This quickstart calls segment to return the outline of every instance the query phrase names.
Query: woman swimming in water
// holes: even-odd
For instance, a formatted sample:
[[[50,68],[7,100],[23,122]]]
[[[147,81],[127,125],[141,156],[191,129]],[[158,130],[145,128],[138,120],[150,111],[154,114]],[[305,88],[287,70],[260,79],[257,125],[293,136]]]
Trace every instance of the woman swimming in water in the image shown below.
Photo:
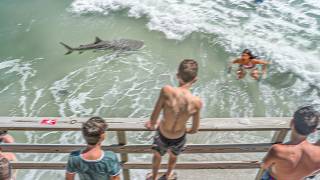
[[[246,74],[246,70],[252,71],[251,72],[250,76],[256,80],[258,80],[260,76],[260,73],[257,67],[255,66],[258,64],[262,64],[262,75],[266,74],[267,64],[269,64],[269,63],[263,60],[259,59],[256,58],[249,49],[245,49],[242,53],[241,57],[236,59],[229,64],[229,71],[231,71],[232,64],[239,64],[239,67],[237,71],[237,78],[240,79],[244,78]]]

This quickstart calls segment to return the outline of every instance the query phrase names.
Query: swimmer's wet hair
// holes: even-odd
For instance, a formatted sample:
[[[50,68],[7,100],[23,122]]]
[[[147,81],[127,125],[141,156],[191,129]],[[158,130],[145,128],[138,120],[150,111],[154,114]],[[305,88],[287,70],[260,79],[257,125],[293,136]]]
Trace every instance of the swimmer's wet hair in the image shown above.
[[[195,60],[191,59],[184,59],[180,64],[178,70],[178,74],[181,79],[186,83],[187,83],[193,80],[197,77],[198,68],[198,64]]]
[[[294,124],[294,127],[298,134],[305,136],[306,136],[313,132],[317,127],[319,122],[320,114],[313,106],[305,106],[303,107],[298,109],[294,114],[293,120]]]
[[[99,142],[101,134],[105,133],[106,130],[108,126],[104,119],[103,119],[100,117],[93,117],[84,123],[83,124],[82,129],[82,133],[88,145],[95,145]]]
[[[244,53],[249,55],[250,57],[250,59],[254,59],[258,57],[254,55],[253,55],[252,51],[248,49],[244,49],[242,52],[243,55]]]
[[[11,178],[11,168],[9,160],[2,156],[0,156],[0,179],[3,180],[10,180]]]

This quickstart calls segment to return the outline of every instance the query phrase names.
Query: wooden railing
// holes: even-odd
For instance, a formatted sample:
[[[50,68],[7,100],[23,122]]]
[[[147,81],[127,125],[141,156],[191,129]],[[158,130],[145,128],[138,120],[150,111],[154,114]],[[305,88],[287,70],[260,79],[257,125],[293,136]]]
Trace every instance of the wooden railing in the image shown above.
[[[265,117],[259,118],[209,118],[201,119],[201,123],[199,131],[275,131],[274,135],[270,143],[240,144],[221,144],[217,145],[211,144],[205,144],[187,145],[186,150],[182,153],[247,153],[266,152],[273,143],[281,143],[285,138],[289,129],[289,124],[290,118],[276,117],[277,118]],[[128,153],[151,153],[151,145],[137,144],[127,144],[126,135],[125,131],[149,131],[143,127],[146,119],[134,118],[105,118],[108,123],[109,127],[108,131],[117,131],[117,136],[118,144],[107,146],[103,146],[103,149],[107,149],[120,154],[122,165],[123,163],[123,176],[125,180],[130,180],[129,169],[151,169],[151,160],[149,163],[141,162],[128,162]],[[82,123],[88,118],[66,118],[48,117],[44,118],[38,117],[0,117],[0,130],[31,131],[80,131]],[[29,144],[18,143],[14,144],[1,144],[0,146],[3,152],[31,153],[67,153],[85,147],[85,145],[55,144]],[[175,169],[256,169],[260,167],[261,158],[254,161],[225,161],[203,162],[179,162]],[[12,164],[13,168],[18,169],[64,169],[67,162],[25,162],[19,161]],[[41,123],[43,119],[54,119],[57,123],[53,125],[43,124]],[[264,170],[259,170],[256,179],[260,179]],[[166,168],[166,164],[162,164],[160,168]]]

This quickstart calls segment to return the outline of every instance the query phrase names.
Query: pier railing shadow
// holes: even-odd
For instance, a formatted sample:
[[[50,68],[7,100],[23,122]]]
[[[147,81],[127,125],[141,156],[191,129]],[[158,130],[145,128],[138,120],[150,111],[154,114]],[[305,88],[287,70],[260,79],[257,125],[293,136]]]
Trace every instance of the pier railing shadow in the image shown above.
[[[187,144],[184,153],[250,153],[267,152],[271,145],[275,143],[282,143],[290,129],[289,126],[290,118],[284,117],[257,117],[253,118],[209,118],[201,119],[201,123],[199,131],[275,131],[270,143],[234,144]],[[127,160],[130,153],[151,153],[151,144],[127,144],[126,131],[149,131],[143,126],[146,119],[138,118],[105,118],[109,126],[108,131],[116,131],[118,143],[113,145],[103,146],[103,149],[110,150],[119,153],[123,168],[123,179],[130,180],[129,169],[151,169],[151,162],[132,162]],[[0,117],[0,130],[29,131],[80,131],[82,123],[88,118],[69,118],[47,117]],[[0,144],[1,150],[4,152],[27,153],[67,153],[84,147],[87,145],[71,144],[36,144],[17,143],[13,144]],[[188,169],[192,170],[201,169],[256,169],[260,168],[261,158],[254,161],[218,161],[196,162],[178,162],[175,169]],[[20,161],[12,163],[13,169],[49,169],[54,170],[65,169],[66,162],[31,162]],[[256,179],[260,179],[263,170],[259,169]],[[55,120],[56,123],[42,123],[44,120]],[[166,168],[166,164],[161,164],[161,168]]]

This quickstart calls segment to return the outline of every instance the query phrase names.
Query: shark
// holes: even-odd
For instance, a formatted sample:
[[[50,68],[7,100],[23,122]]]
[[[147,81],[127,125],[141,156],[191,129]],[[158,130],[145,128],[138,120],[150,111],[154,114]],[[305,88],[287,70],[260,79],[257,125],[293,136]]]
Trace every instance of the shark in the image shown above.
[[[87,50],[122,50],[126,51],[137,50],[143,47],[144,43],[144,42],[139,40],[125,39],[119,39],[108,41],[101,40],[99,37],[96,37],[94,42],[89,44],[81,45],[78,47],[73,48],[66,44],[62,42],[59,43],[64,46],[68,51],[64,54],[66,55],[70,54],[74,51],[79,51],[79,55],[80,54]]]

